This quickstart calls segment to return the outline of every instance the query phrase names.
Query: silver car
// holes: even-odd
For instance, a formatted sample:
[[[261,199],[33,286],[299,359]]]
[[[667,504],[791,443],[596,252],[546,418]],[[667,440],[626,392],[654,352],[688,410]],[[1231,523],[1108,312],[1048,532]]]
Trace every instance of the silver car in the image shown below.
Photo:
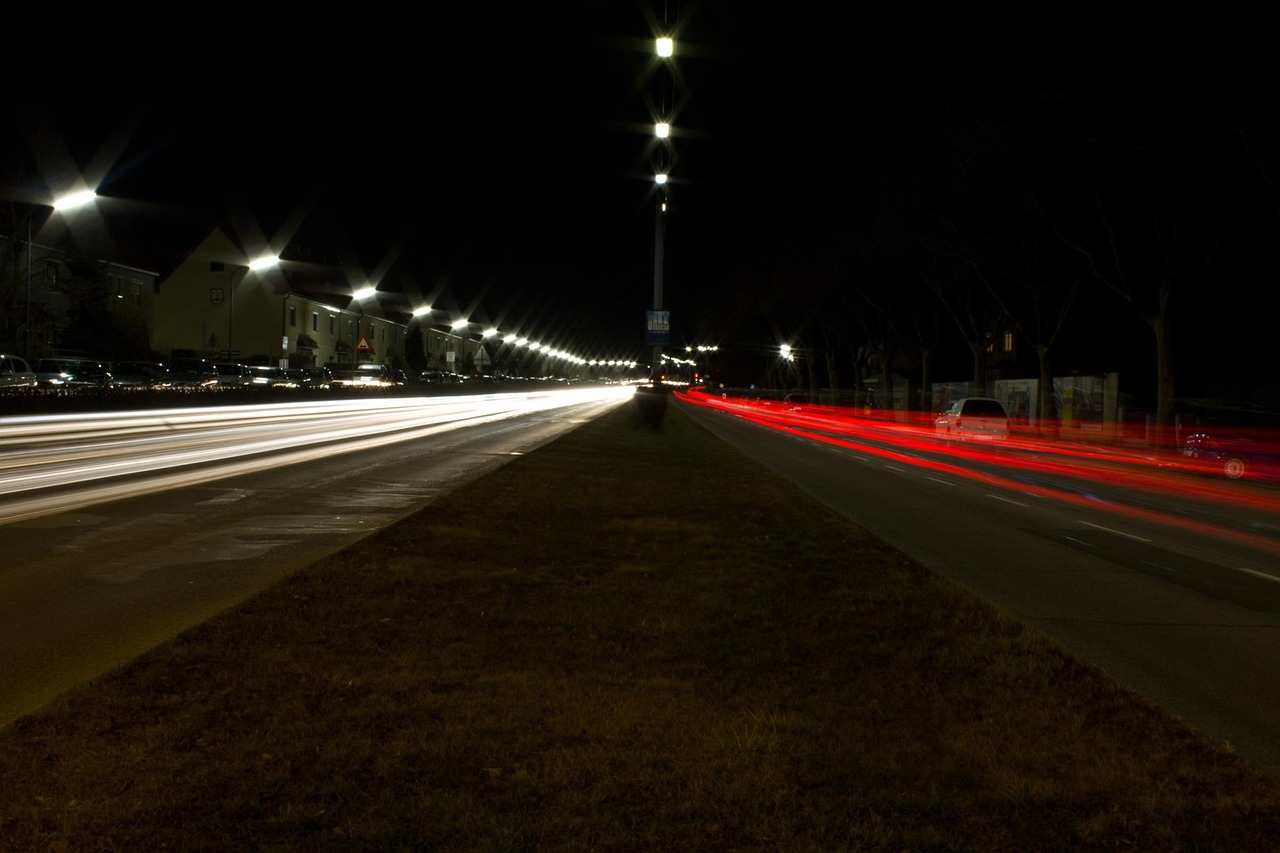
[[[27,361],[23,358],[15,355],[0,353],[0,392],[7,392],[17,390],[27,390],[35,388],[37,384],[37,378]]]
[[[938,415],[935,422],[936,434],[946,438],[991,440],[1006,439],[1008,435],[1008,416],[1002,404],[994,398],[980,397],[964,397],[956,400]]]

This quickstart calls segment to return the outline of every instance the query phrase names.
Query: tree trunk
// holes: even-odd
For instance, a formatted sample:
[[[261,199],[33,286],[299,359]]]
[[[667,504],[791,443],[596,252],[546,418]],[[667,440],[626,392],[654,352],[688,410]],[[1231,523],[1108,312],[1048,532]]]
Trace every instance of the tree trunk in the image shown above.
[[[832,405],[837,405],[841,402],[840,395],[840,389],[836,369],[837,358],[834,350],[828,349],[825,353],[826,364]]]
[[[866,391],[863,373],[863,367],[861,353],[861,348],[854,348],[853,354],[854,370],[854,406],[857,408],[865,408],[866,404]]]
[[[1053,382],[1047,346],[1037,346],[1037,353],[1039,372],[1039,378],[1037,386],[1037,430],[1042,436],[1055,437],[1058,433],[1058,422],[1056,413],[1053,409]]]
[[[986,392],[984,347],[972,347],[973,363],[973,369],[972,396],[985,396]]]
[[[882,360],[881,373],[881,384],[883,395],[881,406],[884,411],[892,413],[895,409],[894,402],[892,367],[890,355],[887,349]]]
[[[931,380],[929,372],[929,358],[930,352],[928,348],[921,347],[921,373],[920,396],[920,410],[926,412],[931,412],[934,407],[932,397],[931,384]]]
[[[1156,434],[1157,448],[1163,450],[1174,450],[1173,421],[1175,401],[1174,373],[1170,340],[1171,332],[1166,314],[1162,313],[1152,319],[1152,327],[1155,333],[1157,354],[1157,381]]]

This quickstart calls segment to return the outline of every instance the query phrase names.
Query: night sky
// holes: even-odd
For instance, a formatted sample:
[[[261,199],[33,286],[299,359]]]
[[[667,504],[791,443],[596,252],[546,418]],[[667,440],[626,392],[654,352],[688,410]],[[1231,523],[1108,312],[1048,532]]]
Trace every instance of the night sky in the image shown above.
[[[654,237],[650,104],[676,104],[664,292],[679,341],[772,345],[746,339],[763,329],[782,337],[793,311],[776,310],[765,292],[804,299],[810,286],[785,272],[785,258],[827,256],[822,235],[865,232],[922,216],[929,199],[981,188],[1032,185],[1058,217],[1084,232],[1094,196],[1081,188],[1097,180],[1134,222],[1144,218],[1133,199],[1155,199],[1180,225],[1164,233],[1193,255],[1191,230],[1220,226],[1210,271],[1184,295],[1183,362],[1202,361],[1243,339],[1267,334],[1251,294],[1274,287],[1276,61],[1262,22],[1232,5],[1153,18],[1080,4],[1026,4],[1017,13],[917,7],[897,10],[709,1],[692,3],[424,4],[392,10],[363,6],[337,13],[255,11],[234,27],[229,7],[208,21],[187,21],[171,35],[148,35],[117,20],[76,20],[66,63],[50,62],[50,40],[21,39],[5,94],[3,186],[6,198],[34,197],[78,172],[101,181],[103,219],[118,244],[145,243],[210,210],[252,222],[268,240],[318,247],[412,302],[428,300],[444,313],[494,324],[587,356],[644,355],[643,320],[652,298]],[[1062,356],[1084,368],[1149,370],[1149,330],[1095,282],[1082,292]],[[675,76],[655,67],[651,37],[664,19],[678,25]],[[1149,173],[1158,192],[1145,192],[1133,176]],[[754,307],[776,316],[744,320]]]

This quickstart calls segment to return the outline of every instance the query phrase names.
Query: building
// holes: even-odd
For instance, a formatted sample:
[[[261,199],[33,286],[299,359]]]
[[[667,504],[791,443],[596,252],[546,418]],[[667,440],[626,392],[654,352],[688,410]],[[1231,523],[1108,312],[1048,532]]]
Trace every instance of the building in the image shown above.
[[[384,363],[403,369],[408,324],[396,318],[400,312],[384,311],[376,295],[361,301],[341,270],[334,265],[301,260],[287,254],[258,269],[254,257],[222,226],[216,226],[157,284],[152,337],[154,349],[169,357],[180,354],[223,360],[290,366]]]
[[[0,349],[21,353],[30,361],[52,354],[78,353],[109,361],[146,356],[152,322],[158,272],[101,259],[15,236],[0,235],[0,311],[4,318],[0,330]]]
[[[526,368],[538,375],[551,371],[548,355],[495,339],[465,334],[415,315],[402,294],[376,292],[360,297],[359,286],[337,264],[316,260],[294,245],[260,269],[256,261],[268,255],[248,247],[231,222],[191,229],[189,225],[153,242],[170,247],[151,252],[172,259],[165,273],[91,257],[87,249],[71,251],[25,239],[22,234],[0,235],[0,350],[29,355],[31,361],[48,354],[79,354],[110,362],[137,359],[168,360],[178,356],[290,366],[381,363],[414,375],[418,370],[471,375],[495,373],[521,375]],[[417,354],[405,351],[409,345],[422,348]]]

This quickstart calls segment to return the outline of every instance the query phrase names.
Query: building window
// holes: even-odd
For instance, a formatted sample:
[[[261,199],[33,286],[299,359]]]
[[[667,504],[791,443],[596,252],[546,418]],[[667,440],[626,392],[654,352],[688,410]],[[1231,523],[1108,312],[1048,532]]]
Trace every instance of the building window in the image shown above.
[[[1004,350],[1007,352],[1013,352],[1013,342],[1014,344],[1013,334],[1010,330],[1004,333]]]
[[[333,315],[329,315],[329,333],[331,336],[335,334],[336,330],[336,317]]]
[[[55,261],[46,261],[45,278],[45,283],[47,288],[56,288],[58,284],[58,267]]]
[[[318,312],[312,312],[311,323],[311,328],[313,332],[318,332]]]
[[[297,322],[297,313],[296,306],[290,304],[288,311],[288,323],[291,328],[296,328]]]
[[[134,305],[142,305],[142,281],[135,279],[130,281],[129,300]]]

